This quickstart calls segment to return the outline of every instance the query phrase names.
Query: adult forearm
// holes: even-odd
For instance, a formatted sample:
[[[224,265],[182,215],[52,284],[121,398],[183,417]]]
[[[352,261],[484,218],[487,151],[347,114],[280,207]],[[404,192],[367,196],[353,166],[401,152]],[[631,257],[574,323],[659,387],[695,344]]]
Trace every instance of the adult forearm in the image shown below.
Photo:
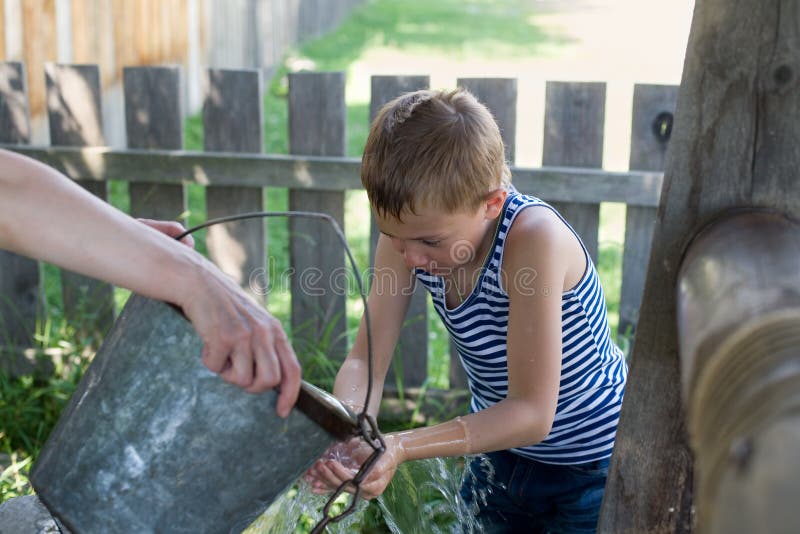
[[[182,294],[198,271],[206,268],[204,259],[186,247],[177,247],[171,239],[131,218],[90,194],[50,167],[7,151],[0,152],[0,247],[122,286],[147,295],[180,304]]]

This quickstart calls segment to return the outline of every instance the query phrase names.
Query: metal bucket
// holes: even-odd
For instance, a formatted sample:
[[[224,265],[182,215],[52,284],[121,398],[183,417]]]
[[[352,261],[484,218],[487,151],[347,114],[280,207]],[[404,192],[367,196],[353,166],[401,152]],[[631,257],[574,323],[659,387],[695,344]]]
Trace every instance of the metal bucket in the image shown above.
[[[156,532],[241,532],[302,474],[333,442],[355,434],[355,417],[332,396],[304,382],[296,408],[285,421],[275,414],[276,391],[253,395],[221,380],[201,364],[202,343],[190,323],[170,305],[134,294],[125,307],[87,371],[40,454],[31,474],[32,485],[51,513],[75,533]]]

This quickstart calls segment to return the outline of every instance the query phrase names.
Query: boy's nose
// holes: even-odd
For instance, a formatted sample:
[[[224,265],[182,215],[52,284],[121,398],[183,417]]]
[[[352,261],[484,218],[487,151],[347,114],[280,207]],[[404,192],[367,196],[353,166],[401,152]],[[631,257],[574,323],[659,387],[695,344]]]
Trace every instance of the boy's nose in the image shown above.
[[[427,266],[428,259],[426,255],[416,252],[412,247],[405,247],[403,253],[405,261],[407,267],[412,268],[418,268]]]
[[[413,268],[424,267],[427,265],[428,259],[426,255],[417,251],[413,245],[411,246],[404,240],[396,238],[392,238],[391,242],[397,252],[403,255],[407,268]]]

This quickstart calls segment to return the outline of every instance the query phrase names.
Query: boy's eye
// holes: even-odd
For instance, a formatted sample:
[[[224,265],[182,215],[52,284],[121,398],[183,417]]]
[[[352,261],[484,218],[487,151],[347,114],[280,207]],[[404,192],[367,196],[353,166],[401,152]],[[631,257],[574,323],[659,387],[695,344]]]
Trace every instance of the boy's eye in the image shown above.
[[[421,240],[422,243],[427,246],[435,247],[440,245],[441,244],[441,240]]]

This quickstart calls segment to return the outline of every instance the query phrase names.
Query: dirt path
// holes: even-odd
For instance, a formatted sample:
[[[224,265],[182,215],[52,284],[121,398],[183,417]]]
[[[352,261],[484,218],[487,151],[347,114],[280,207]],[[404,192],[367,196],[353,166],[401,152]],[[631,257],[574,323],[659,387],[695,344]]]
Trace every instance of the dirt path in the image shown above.
[[[518,105],[517,164],[525,166],[541,165],[541,153],[545,81],[607,81],[607,94],[604,167],[609,170],[627,170],[633,84],[638,83],[679,84],[694,0],[532,0],[537,12],[532,23],[569,40],[570,44],[542,50],[537,56],[521,60],[496,59],[463,61],[403,53],[387,48],[373,50],[354,64],[348,75],[348,98],[367,101],[370,74],[430,74],[432,87],[453,87],[458,76],[513,77],[518,79],[519,98]]]

